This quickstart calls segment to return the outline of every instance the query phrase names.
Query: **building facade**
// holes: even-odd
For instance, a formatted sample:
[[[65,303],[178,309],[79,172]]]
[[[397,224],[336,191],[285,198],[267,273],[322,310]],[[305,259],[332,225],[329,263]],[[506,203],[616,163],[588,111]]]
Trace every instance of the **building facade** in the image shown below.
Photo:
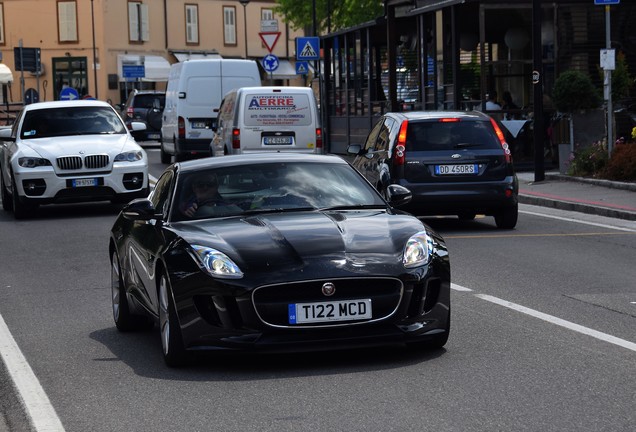
[[[291,29],[274,13],[275,1],[271,0],[0,0],[0,49],[2,68],[0,75],[4,89],[1,101],[5,105],[74,98],[92,97],[116,104],[123,102],[132,88],[165,90],[170,64],[192,58],[222,57],[260,60],[271,51],[260,36],[262,30],[278,34],[271,52],[280,59],[279,67],[272,73],[262,71],[263,81],[277,84],[302,83],[302,76],[297,76],[294,66],[295,38],[304,34]],[[7,70],[12,74],[12,79],[5,75]]]

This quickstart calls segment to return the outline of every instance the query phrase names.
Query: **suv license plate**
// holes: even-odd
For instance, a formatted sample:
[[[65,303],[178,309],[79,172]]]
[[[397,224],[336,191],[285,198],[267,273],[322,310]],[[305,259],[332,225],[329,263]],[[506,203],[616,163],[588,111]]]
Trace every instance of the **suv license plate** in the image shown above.
[[[96,178],[89,178],[85,179],[76,179],[72,180],[72,185],[74,188],[77,187],[89,187],[96,186],[98,182]]]
[[[477,164],[460,164],[456,165],[435,165],[435,175],[453,175],[474,174],[478,174],[478,168]]]
[[[289,324],[295,324],[340,321],[361,320],[372,318],[371,299],[361,299],[357,300],[349,300],[328,302],[306,303],[288,304]]]
[[[192,122],[191,125],[192,128],[195,129],[202,129],[206,128],[206,123],[204,122]]]

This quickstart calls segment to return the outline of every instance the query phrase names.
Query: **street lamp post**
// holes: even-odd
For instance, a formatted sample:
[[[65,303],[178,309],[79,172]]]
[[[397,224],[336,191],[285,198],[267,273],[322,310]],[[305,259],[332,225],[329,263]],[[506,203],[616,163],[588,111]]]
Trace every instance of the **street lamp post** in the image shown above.
[[[247,29],[247,23],[246,10],[246,6],[249,4],[250,0],[239,0],[240,4],[243,6],[244,10],[244,30],[245,50],[245,59],[249,58],[248,57],[248,50]]]

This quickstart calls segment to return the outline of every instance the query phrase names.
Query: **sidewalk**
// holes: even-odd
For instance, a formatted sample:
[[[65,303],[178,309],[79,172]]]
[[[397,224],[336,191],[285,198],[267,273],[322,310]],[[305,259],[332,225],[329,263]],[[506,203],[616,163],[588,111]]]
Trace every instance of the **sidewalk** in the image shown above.
[[[522,172],[517,174],[519,181],[519,203],[530,204],[603,216],[636,221],[636,182],[621,182],[573,177],[556,173],[546,173],[544,181],[534,182],[534,172]]]

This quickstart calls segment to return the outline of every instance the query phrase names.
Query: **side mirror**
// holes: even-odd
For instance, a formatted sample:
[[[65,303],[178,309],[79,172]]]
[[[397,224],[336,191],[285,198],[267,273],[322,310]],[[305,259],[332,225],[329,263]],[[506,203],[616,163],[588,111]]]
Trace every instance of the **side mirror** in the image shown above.
[[[14,137],[11,136],[12,132],[12,128],[11,126],[8,126],[4,127],[0,127],[0,140],[7,141],[15,141]]]
[[[131,122],[131,127],[130,127],[132,131],[142,131],[147,129],[147,127],[146,123],[142,122],[135,121]]]
[[[144,220],[146,221],[154,219],[159,221],[163,220],[163,214],[157,212],[150,200],[146,198],[138,198],[125,205],[121,212],[126,219],[133,220]]]
[[[347,153],[350,154],[355,155],[359,155],[361,151],[362,147],[360,144],[350,144],[347,149]]]
[[[411,191],[405,187],[397,184],[390,184],[387,188],[386,192],[387,200],[391,206],[396,207],[406,204],[411,201],[412,197]]]

